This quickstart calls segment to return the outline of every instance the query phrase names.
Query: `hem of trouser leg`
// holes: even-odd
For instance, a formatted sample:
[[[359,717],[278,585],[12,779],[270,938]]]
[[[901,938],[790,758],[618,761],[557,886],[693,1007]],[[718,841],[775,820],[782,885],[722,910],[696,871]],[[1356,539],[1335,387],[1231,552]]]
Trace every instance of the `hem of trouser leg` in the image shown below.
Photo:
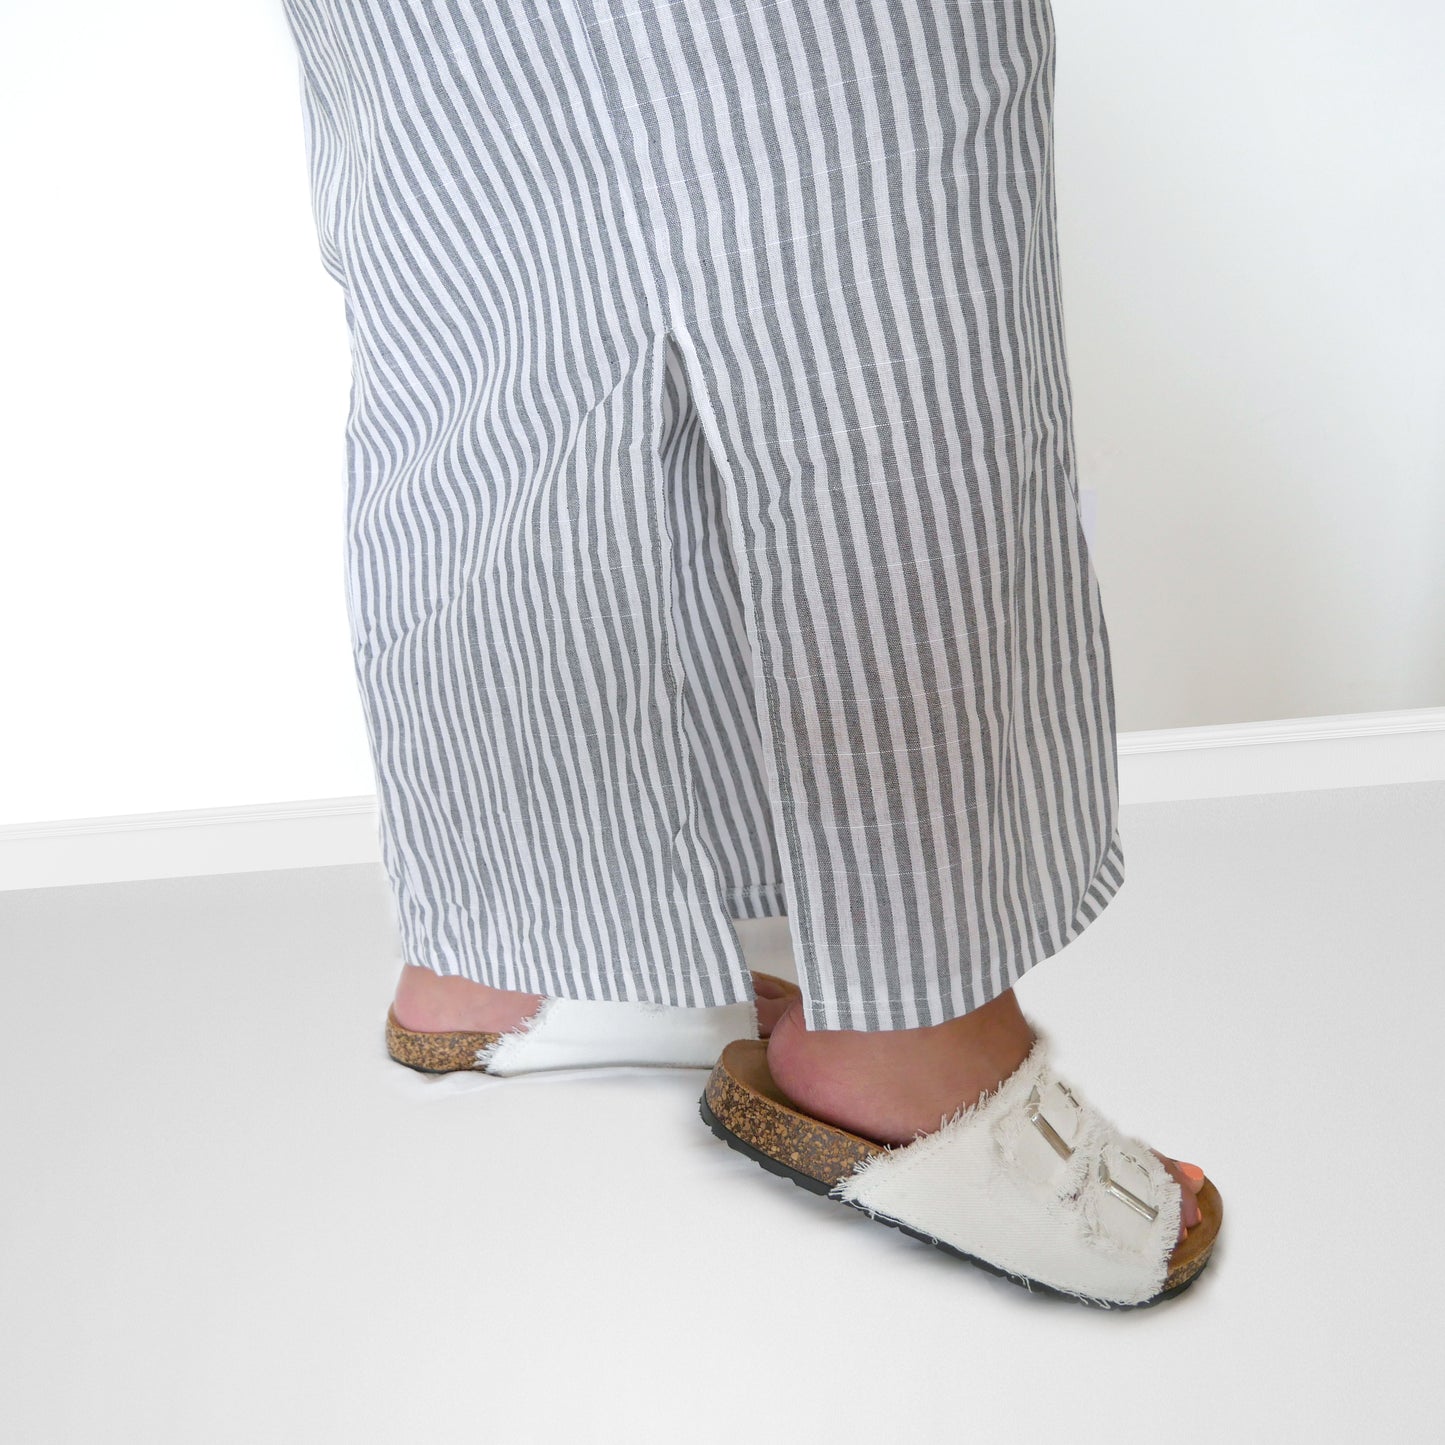
[[[818,1005],[804,994],[804,1019],[807,1029],[876,1032],[938,1025],[971,1012],[1004,992],[1033,968],[1078,938],[1100,915],[1122,888],[1125,878],[1121,838],[1117,829],[1070,922],[1056,935],[1034,932],[1029,935],[1022,965],[1016,961],[1010,982],[977,998],[969,1009],[953,1010],[945,996],[941,1001],[930,994],[902,994],[864,1000],[860,1006],[852,1007],[847,1000],[839,1000],[836,1023],[827,1023]],[[909,1023],[901,1010],[904,1003],[915,1005],[917,1023]]]
[[[434,941],[408,901],[398,904],[395,915],[402,944],[400,964],[424,968],[439,977],[456,977],[494,988],[508,987],[486,976],[487,970],[476,957],[450,954],[436,949]],[[730,922],[787,916],[785,894],[782,885],[763,884],[724,892],[723,901]],[[693,1007],[718,1007],[753,1001],[751,987],[745,983],[745,992],[736,997],[722,997],[710,1004],[697,1004]],[[543,996],[563,997],[576,1001],[611,1001],[584,994],[554,992]],[[410,928],[400,924],[404,912],[415,926]],[[726,981],[722,992],[729,992]],[[407,939],[415,940],[415,948]]]

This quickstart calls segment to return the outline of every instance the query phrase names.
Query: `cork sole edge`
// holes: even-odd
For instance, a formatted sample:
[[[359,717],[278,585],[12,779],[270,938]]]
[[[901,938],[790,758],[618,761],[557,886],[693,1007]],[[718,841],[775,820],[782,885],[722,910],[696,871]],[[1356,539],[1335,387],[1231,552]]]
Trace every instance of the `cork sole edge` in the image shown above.
[[[740,1041],[729,1045],[710,1074],[699,1104],[700,1117],[720,1140],[767,1170],[817,1195],[858,1210],[867,1217],[1028,1290],[1107,1310],[1147,1308],[1179,1295],[1197,1279],[1209,1261],[1222,1219],[1222,1198],[1207,1176],[1197,1197],[1202,1217],[1175,1248],[1162,1290],[1144,1301],[1122,1303],[1078,1295],[1011,1272],[892,1219],[831,1195],[831,1190],[864,1158],[886,1151],[885,1146],[814,1119],[791,1103],[766,1071],[766,1044]]]
[[[438,1032],[413,1031],[400,1025],[392,1008],[388,1008],[385,1035],[388,1054],[396,1062],[416,1071],[431,1074],[465,1071],[488,1072],[476,1062],[479,1051],[496,1043],[502,1036],[498,1033],[470,1031]]]

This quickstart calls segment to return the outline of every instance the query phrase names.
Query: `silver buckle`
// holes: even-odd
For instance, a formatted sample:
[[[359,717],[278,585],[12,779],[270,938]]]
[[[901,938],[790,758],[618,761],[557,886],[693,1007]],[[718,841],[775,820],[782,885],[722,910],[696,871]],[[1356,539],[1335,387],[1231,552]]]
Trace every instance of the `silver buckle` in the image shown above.
[[[1100,1183],[1107,1192],[1119,1199],[1136,1212],[1152,1223],[1158,1216],[1158,1208],[1148,1204],[1112,1177],[1101,1154],[1098,1171]],[[1132,1156],[1125,1155],[1133,1162],[1138,1163]]]
[[[1031,1091],[1026,1106],[1026,1115],[1028,1122],[1036,1127],[1061,1159],[1066,1161],[1070,1159],[1074,1151],[1063,1139],[1042,1113],[1040,1090],[1035,1086]],[[1059,1086],[1077,1107],[1077,1103],[1063,1086]]]

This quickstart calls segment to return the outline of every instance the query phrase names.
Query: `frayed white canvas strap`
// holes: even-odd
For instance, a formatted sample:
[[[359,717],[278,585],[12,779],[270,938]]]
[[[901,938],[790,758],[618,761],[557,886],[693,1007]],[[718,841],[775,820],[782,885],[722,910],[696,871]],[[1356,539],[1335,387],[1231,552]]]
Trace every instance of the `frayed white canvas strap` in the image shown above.
[[[1177,1237],[1181,1204],[1179,1186],[1149,1147],[1123,1134],[1051,1072],[1046,1038],[1035,1028],[1036,1043],[1021,1067],[996,1090],[931,1134],[867,1159],[832,1190],[837,1197],[1021,1277],[1097,1301],[1122,1304],[1141,1303],[1161,1290]]]
[[[585,1001],[547,997],[531,1019],[478,1053],[477,1061],[488,1073],[504,1077],[546,1070],[629,1065],[711,1068],[729,1041],[759,1038],[756,1007],[750,1002],[715,1007],[685,1008],[638,1002]]]

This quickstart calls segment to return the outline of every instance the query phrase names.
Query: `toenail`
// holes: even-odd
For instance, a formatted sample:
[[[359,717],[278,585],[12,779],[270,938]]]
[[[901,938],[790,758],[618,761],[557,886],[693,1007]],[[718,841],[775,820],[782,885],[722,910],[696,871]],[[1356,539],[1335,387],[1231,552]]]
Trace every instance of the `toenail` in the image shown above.
[[[1199,1166],[1181,1161],[1176,1161],[1178,1168],[1190,1181],[1197,1191],[1204,1179],[1204,1172]]]

